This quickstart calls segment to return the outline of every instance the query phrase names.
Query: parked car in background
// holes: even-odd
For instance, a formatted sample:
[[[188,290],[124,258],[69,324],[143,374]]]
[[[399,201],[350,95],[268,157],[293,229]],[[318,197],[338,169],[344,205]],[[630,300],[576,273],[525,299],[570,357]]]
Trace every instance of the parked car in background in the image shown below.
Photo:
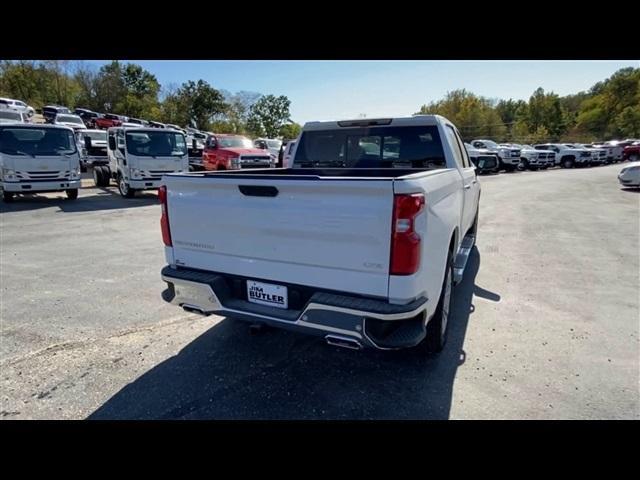
[[[614,161],[624,161],[624,149],[628,146],[630,146],[639,140],[631,139],[627,139],[622,141],[614,140],[606,142],[606,145],[612,147],[614,151]]]
[[[23,114],[25,118],[31,118],[35,114],[35,110],[30,106],[29,106],[24,102],[20,100],[13,99],[7,98],[0,98],[0,103],[8,108],[15,110]]]
[[[36,124],[2,124],[0,128],[0,181],[3,191],[3,201],[8,202],[13,200],[16,194],[65,191],[68,198],[72,200],[77,198],[80,185],[80,157],[72,129],[64,126]]]
[[[90,168],[100,165],[108,165],[107,144],[107,133],[105,130],[93,129],[80,129],[75,131],[77,141],[80,153],[81,164],[81,168],[83,172]]]
[[[165,124],[161,123],[162,122],[149,121],[149,127],[154,128],[166,128]]]
[[[574,143],[573,146],[577,148],[583,148],[589,150],[591,153],[591,160],[590,164],[599,166],[607,163],[607,149],[603,148],[594,147],[593,145],[588,144]]]
[[[145,120],[134,118],[129,117],[127,118],[126,119],[126,123],[133,124],[146,127],[147,126],[149,126],[149,122],[148,122]]]
[[[95,119],[95,128],[102,129],[108,129],[114,127],[121,126],[124,120],[121,116],[111,113],[107,113]]]
[[[138,127],[132,128],[119,126],[110,128],[107,133],[107,152],[109,159],[109,165],[94,167],[94,179],[98,187],[107,187],[112,179],[116,181],[121,195],[126,198],[133,198],[136,192],[142,190],[155,189],[159,187],[163,175],[174,172],[188,172],[189,168],[186,143],[184,134],[178,131],[166,129],[162,130],[146,127]]]
[[[22,112],[16,110],[10,109],[0,109],[0,123],[4,124],[5,123],[28,123],[26,115]]]
[[[216,134],[209,137],[206,142],[203,154],[203,166],[205,170],[229,170],[249,168],[266,168],[275,167],[275,161],[269,153],[265,153],[265,151],[254,147],[253,142],[245,136],[228,134]]]
[[[174,124],[165,124],[165,128],[176,130],[182,132],[186,137],[187,133],[186,129]]]
[[[498,155],[500,164],[499,168],[508,171],[512,171],[516,169],[520,163],[520,150],[514,148],[500,147],[495,141],[479,139],[470,142],[473,147],[477,149],[486,149],[496,153]]]
[[[331,345],[354,349],[367,348],[388,350],[420,346],[422,353],[442,351],[454,312],[454,285],[460,282],[474,244],[478,223],[480,184],[456,128],[441,116],[424,115],[405,118],[306,123],[297,142],[292,170],[235,171],[165,176],[159,195],[162,207],[161,226],[167,264],[161,274],[167,286],[162,299],[188,311],[206,314],[215,312],[228,317],[318,335]]]
[[[50,124],[54,123],[55,118],[59,113],[66,114],[70,114],[71,112],[67,107],[55,105],[47,105],[42,108],[42,115],[45,119],[45,123],[49,123]]]
[[[479,173],[497,173],[499,170],[499,157],[496,153],[487,149],[477,149],[468,143],[464,143],[464,145],[471,161],[477,168]]]
[[[618,176],[618,179],[621,185],[625,187],[636,187],[640,188],[640,161],[636,161],[631,163],[627,166],[622,169]]]
[[[640,160],[640,142],[635,142],[632,144],[624,147],[622,157],[623,160],[627,161],[635,162]]]
[[[546,143],[548,144],[537,144],[533,146],[536,150],[552,150],[555,154],[555,164],[559,165],[563,168],[572,168],[578,166],[589,166],[591,159],[591,152],[587,149],[573,147],[567,144]]]
[[[208,134],[189,127],[186,138],[189,158],[189,167],[190,171],[199,171],[204,170],[203,161],[203,155],[205,144]]]
[[[60,113],[56,115],[53,123],[57,125],[61,125],[70,127],[74,129],[85,129],[86,126],[81,117],[77,115],[71,114],[64,114]]]
[[[533,151],[539,154],[537,158],[539,168],[546,169],[555,166],[555,152],[551,150],[540,150],[536,149],[531,145],[525,144],[523,145],[519,145],[524,151],[526,155]],[[526,158],[526,156],[523,157]]]
[[[546,151],[539,151],[531,147],[518,144],[499,144],[501,148],[520,150],[520,163],[519,167],[522,169],[536,170],[544,168],[548,168],[547,157]]]
[[[282,146],[282,141],[278,139],[258,138],[254,140],[254,146],[264,150],[268,150],[271,155],[274,159],[278,158],[280,150]]]
[[[295,150],[296,140],[292,140],[284,143],[281,148],[281,153],[278,159],[278,167],[283,168],[291,168],[294,151]]]
[[[73,113],[81,117],[87,129],[88,128],[94,128],[95,124],[95,119],[101,115],[99,113],[86,109],[80,108],[76,108]]]

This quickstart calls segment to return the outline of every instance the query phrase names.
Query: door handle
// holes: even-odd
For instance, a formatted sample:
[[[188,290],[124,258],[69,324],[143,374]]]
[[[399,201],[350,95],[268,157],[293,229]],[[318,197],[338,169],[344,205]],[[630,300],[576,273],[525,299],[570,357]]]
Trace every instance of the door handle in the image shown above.
[[[471,188],[471,184],[467,184],[469,185],[464,185],[464,189],[469,189]]]

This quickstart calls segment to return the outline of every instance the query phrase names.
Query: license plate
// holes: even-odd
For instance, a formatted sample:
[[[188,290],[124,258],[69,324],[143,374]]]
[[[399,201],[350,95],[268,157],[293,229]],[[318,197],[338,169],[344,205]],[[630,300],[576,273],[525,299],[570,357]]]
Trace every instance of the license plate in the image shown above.
[[[250,302],[263,305],[284,309],[288,309],[288,298],[287,287],[278,285],[271,284],[248,280],[247,283],[247,297]]]

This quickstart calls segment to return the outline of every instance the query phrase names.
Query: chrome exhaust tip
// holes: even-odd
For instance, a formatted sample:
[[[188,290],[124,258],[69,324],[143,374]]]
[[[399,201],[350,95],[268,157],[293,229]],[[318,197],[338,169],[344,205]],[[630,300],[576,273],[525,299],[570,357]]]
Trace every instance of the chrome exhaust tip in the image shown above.
[[[209,315],[205,312],[199,307],[187,304],[184,304],[180,306],[184,309],[183,310],[189,313],[194,313],[199,314],[205,316]]]
[[[328,335],[324,337],[327,343],[328,344],[334,346],[356,350],[361,350],[363,347],[360,342],[352,338],[347,337],[343,336],[333,335]]]

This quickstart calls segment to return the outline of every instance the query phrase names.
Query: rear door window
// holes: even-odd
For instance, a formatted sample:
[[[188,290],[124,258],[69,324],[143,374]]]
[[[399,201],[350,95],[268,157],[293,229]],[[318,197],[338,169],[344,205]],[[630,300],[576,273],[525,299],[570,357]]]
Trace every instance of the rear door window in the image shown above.
[[[460,168],[465,168],[464,156],[461,149],[460,145],[456,137],[455,133],[453,129],[450,125],[446,125],[445,130],[450,144],[452,148],[453,154],[456,162]]]

